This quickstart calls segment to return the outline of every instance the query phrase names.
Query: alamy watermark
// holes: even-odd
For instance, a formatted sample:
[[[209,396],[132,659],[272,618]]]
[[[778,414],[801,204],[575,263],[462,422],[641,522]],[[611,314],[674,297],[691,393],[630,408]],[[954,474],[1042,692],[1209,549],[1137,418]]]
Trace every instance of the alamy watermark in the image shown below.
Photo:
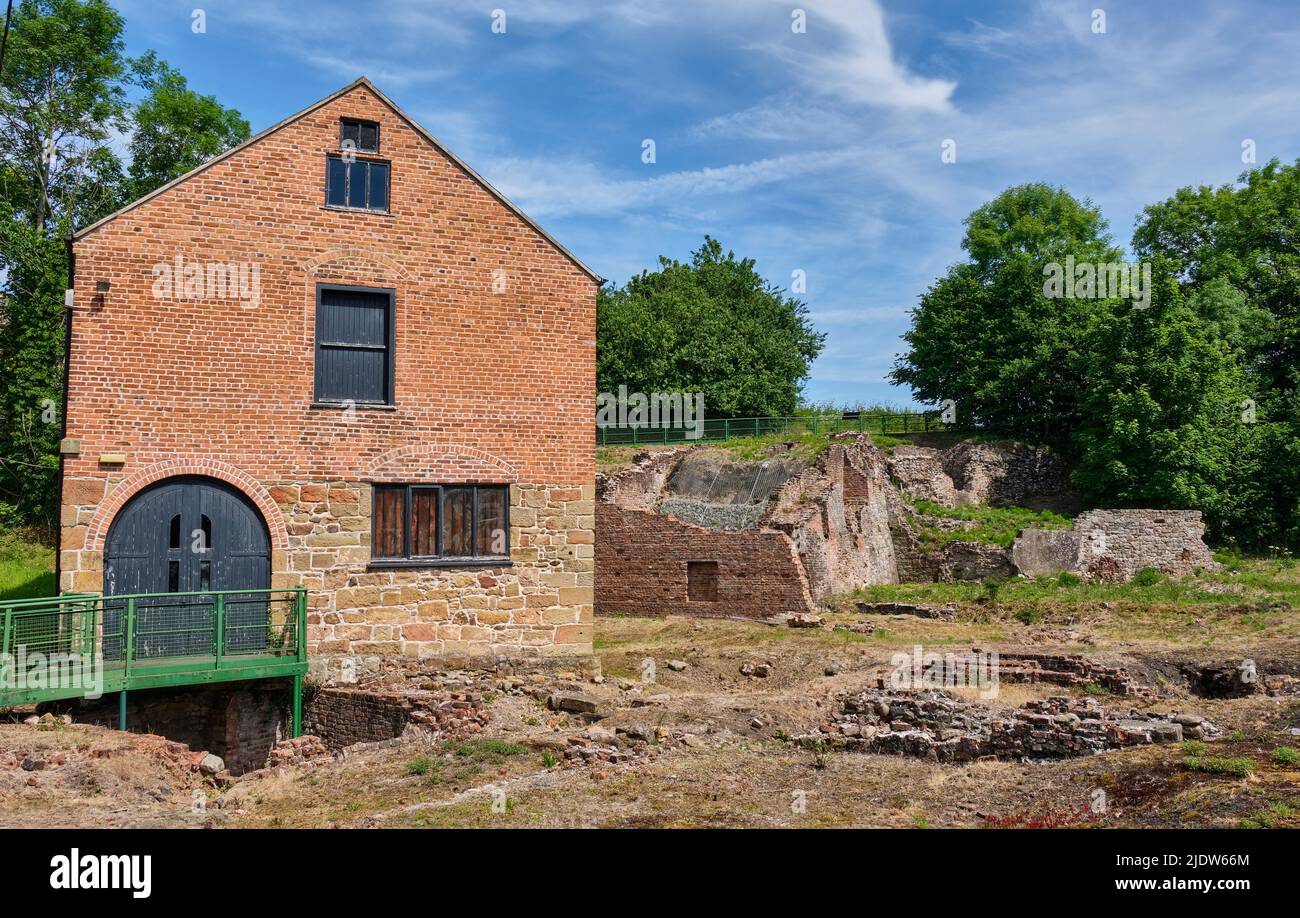
[[[103,660],[98,657],[87,657],[77,653],[28,651],[26,645],[18,643],[15,653],[0,653],[0,688],[10,691],[56,689],[77,689],[87,700],[102,697],[104,686]]]
[[[644,429],[684,429],[686,439],[699,439],[704,434],[704,393],[660,392],[647,394],[638,392],[629,393],[625,385],[620,385],[617,393],[600,393],[597,397],[597,428]]]
[[[247,262],[218,262],[188,261],[178,252],[171,262],[157,262],[150,269],[155,278],[152,289],[153,296],[159,299],[238,300],[243,307],[256,307],[260,301],[260,264]]]
[[[924,652],[922,645],[914,645],[911,653],[899,652],[892,655],[890,664],[893,668],[889,677],[890,687],[895,690],[910,691],[925,689],[949,689],[957,687],[979,688],[981,699],[997,698],[999,687],[999,658],[996,652],[989,654],[979,651],[940,654],[936,652]]]
[[[1115,262],[1101,263],[1077,262],[1071,254],[1064,263],[1050,262],[1043,267],[1043,275],[1046,279],[1043,285],[1043,295],[1050,299],[1102,299],[1117,298],[1132,299],[1137,310],[1150,307],[1152,282],[1151,264],[1147,262],[1137,263]]]

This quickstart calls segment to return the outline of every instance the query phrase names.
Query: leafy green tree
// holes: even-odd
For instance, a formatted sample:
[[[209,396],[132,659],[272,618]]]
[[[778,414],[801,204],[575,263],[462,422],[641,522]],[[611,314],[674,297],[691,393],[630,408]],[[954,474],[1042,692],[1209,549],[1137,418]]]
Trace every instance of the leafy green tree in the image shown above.
[[[133,63],[124,54],[122,17],[104,0],[22,0],[15,8],[0,85],[0,368],[0,519],[53,522],[64,365],[64,292],[68,282],[67,238],[76,227],[85,226],[245,137],[249,128],[239,115],[188,89],[183,77],[150,53]],[[110,145],[111,136],[131,129],[133,160],[129,175]],[[132,110],[126,90],[133,79],[145,87],[146,98]]]
[[[1256,393],[1258,416],[1254,452],[1240,460],[1254,471],[1240,480],[1253,492],[1250,514],[1240,526],[1242,541],[1263,546],[1300,546],[1300,388],[1300,162],[1286,166],[1275,160],[1243,174],[1236,184],[1180,188],[1169,199],[1146,207],[1133,236],[1134,250],[1144,257],[1164,256],[1176,265],[1190,305],[1221,336],[1244,351],[1243,365]]]
[[[926,292],[912,312],[912,328],[903,336],[909,347],[890,376],[894,382],[909,385],[920,402],[954,402],[958,425],[978,427],[997,434],[1062,445],[1082,420],[1078,399],[1084,379],[1080,360],[1084,337],[1093,319],[1112,308],[1108,301],[1083,298],[1050,298],[1044,295],[1045,267],[1065,263],[1068,257],[1094,264],[1119,261],[1120,253],[1113,247],[1100,211],[1089,203],[1075,199],[1064,190],[1040,183],[1012,187],[967,217],[963,246],[970,259],[953,267]]]
[[[739,259],[708,236],[688,264],[660,257],[660,270],[632,277],[624,287],[600,291],[597,314],[597,383],[599,391],[616,393],[621,385],[631,392],[702,392],[709,417],[784,416],[793,414],[812,363],[823,348],[825,335],[814,331],[803,303],[761,278],[752,259]]]
[[[1248,531],[1258,471],[1254,466],[1260,430],[1244,376],[1231,345],[1216,336],[1187,304],[1170,262],[1158,257],[1153,266],[1154,291],[1149,308],[1122,307],[1097,317],[1089,333],[1083,359],[1085,386],[1079,402],[1084,420],[1071,436],[1076,458],[1072,480],[1092,503],[1104,506],[1202,509],[1212,539],[1234,538]]]
[[[236,110],[225,108],[212,95],[202,95],[188,88],[187,80],[181,73],[159,60],[151,50],[135,63],[135,69],[148,96],[132,111],[133,132],[130,146],[131,162],[129,174],[133,197],[138,197],[184,174],[249,137],[249,125]]]

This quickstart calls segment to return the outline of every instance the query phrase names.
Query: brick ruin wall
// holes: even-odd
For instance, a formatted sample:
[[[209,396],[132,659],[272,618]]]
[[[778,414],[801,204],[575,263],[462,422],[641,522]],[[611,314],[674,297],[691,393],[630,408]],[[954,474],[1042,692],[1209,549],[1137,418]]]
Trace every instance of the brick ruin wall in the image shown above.
[[[291,734],[290,716],[291,684],[289,680],[268,680],[248,683],[230,683],[197,689],[158,689],[130,692],[127,697],[127,726],[129,731],[156,734],[187,745],[193,750],[207,750],[221,757],[233,775],[265,767],[275,743]],[[115,693],[93,701],[57,702],[39,706],[39,710],[66,711],[78,722],[117,728],[119,724],[119,696]]]
[[[602,613],[766,616],[809,610],[820,596],[880,583],[979,580],[1070,569],[1091,577],[1126,580],[1146,566],[1179,573],[1213,565],[1198,513],[1186,511],[1090,511],[1079,516],[1073,531],[1025,530],[1012,548],[958,539],[938,546],[921,541],[905,500],[924,497],[951,507],[969,501],[1045,507],[1069,505],[1063,465],[1050,452],[1025,446],[962,443],[945,451],[901,446],[886,456],[866,438],[846,437],[830,445],[812,465],[777,468],[773,459],[755,465],[755,476],[775,471],[785,482],[747,502],[734,486],[744,469],[728,458],[710,458],[705,448],[640,454],[632,467],[600,480],[597,489],[596,601]],[[690,597],[689,566],[692,561],[717,563],[719,599],[708,603]],[[689,465],[687,477],[707,484],[674,492],[683,465]]]
[[[601,614],[729,616],[763,618],[782,613],[812,613],[813,604],[807,580],[790,537],[773,529],[759,528],[733,532],[713,531],[647,510],[627,509],[601,501],[597,506],[596,587]],[[692,596],[689,563],[716,564],[715,599],[701,598],[706,591],[698,588]]]

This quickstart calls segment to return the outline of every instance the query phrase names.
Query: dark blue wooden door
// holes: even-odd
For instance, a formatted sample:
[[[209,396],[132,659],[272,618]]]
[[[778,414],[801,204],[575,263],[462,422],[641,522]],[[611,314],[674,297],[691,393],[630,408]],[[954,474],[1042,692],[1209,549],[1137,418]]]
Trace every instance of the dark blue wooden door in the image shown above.
[[[199,596],[154,597],[137,601],[135,656],[148,657],[213,654],[216,648],[214,591],[268,590],[270,583],[270,546],[268,533],[257,509],[238,490],[217,480],[185,477],[164,481],[135,496],[118,514],[110,530],[105,549],[105,595],[195,593]],[[254,652],[266,645],[266,596],[255,595],[226,596],[225,652]],[[115,643],[108,638],[119,633],[124,604],[107,603],[105,613],[105,653],[120,652],[120,639]]]

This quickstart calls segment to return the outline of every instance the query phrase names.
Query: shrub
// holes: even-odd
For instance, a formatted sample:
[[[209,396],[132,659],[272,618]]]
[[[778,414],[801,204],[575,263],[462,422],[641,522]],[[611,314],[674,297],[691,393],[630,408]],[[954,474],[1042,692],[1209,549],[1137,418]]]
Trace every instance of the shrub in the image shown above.
[[[1142,587],[1151,587],[1160,583],[1164,578],[1164,574],[1157,569],[1148,567],[1137,572],[1134,576],[1132,582],[1136,585]]]

